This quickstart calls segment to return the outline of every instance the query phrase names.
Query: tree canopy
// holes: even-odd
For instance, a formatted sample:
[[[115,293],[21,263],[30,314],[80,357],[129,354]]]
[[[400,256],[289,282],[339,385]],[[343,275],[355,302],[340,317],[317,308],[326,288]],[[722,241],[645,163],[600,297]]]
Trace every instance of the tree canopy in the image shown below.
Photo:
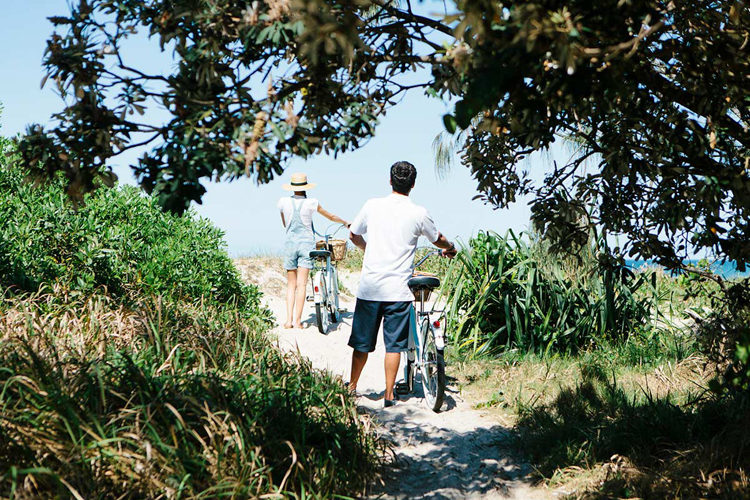
[[[443,119],[449,133],[463,128],[462,160],[477,180],[480,197],[502,208],[522,194],[534,194],[533,219],[546,235],[567,245],[580,240],[591,223],[626,237],[626,251],[676,268],[690,252],[706,250],[743,264],[750,261],[750,13],[746,1],[650,0],[549,0],[515,1],[459,0],[451,4],[427,3],[415,11],[410,1],[372,0],[77,0],[69,16],[50,18],[58,29],[48,42],[44,65],[67,103],[51,131],[33,125],[19,146],[26,161],[37,176],[64,172],[72,197],[114,180],[105,161],[130,148],[147,145],[148,151],[133,168],[144,190],[155,193],[164,207],[179,212],[202,197],[207,179],[233,179],[246,174],[263,183],[282,172],[288,158],[355,149],[374,134],[378,118],[409,89],[422,89],[434,97],[455,101],[455,111]],[[174,70],[153,75],[125,57],[122,44],[135,33],[146,33],[162,50],[174,52]],[[555,168],[539,186],[525,176],[523,159],[563,138],[577,145],[571,160]],[[168,110],[170,121],[152,124],[140,113],[154,104]]]

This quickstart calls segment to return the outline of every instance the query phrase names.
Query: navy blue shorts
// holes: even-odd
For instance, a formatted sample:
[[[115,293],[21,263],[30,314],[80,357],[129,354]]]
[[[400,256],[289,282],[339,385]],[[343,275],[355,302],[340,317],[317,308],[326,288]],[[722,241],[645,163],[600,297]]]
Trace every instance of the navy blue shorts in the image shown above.
[[[382,321],[386,353],[401,352],[407,350],[412,306],[411,301],[397,302],[391,302],[373,301],[357,298],[352,326],[352,330],[348,345],[358,352],[373,352],[376,346],[379,327]]]

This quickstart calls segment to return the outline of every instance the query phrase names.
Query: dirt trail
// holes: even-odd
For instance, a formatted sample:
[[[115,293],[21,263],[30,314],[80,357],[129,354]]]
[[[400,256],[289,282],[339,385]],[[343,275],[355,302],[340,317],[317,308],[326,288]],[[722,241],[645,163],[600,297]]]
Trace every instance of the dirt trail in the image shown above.
[[[385,438],[394,443],[395,461],[387,472],[384,485],[374,485],[370,498],[405,498],[491,499],[500,498],[537,499],[550,497],[548,490],[530,487],[522,478],[529,472],[528,466],[515,461],[504,445],[508,438],[507,429],[463,400],[455,387],[449,386],[442,412],[435,413],[425,407],[421,394],[414,395],[391,408],[383,409],[384,376],[383,372],[384,350],[381,336],[377,349],[370,357],[359,382],[360,397],[358,402],[362,411],[371,414]],[[320,334],[315,327],[287,330],[277,328],[274,332],[282,349],[297,350],[312,361],[315,367],[328,370],[348,381],[351,351],[347,345],[354,306],[354,297],[344,295],[342,305],[347,311],[335,330],[326,335]],[[280,263],[271,258],[239,259],[237,264],[246,280],[259,285],[265,293],[265,301],[282,324],[285,316],[284,288],[285,280]],[[357,274],[342,273],[341,280],[346,289],[356,292]],[[308,302],[302,320],[314,325],[314,308]]]

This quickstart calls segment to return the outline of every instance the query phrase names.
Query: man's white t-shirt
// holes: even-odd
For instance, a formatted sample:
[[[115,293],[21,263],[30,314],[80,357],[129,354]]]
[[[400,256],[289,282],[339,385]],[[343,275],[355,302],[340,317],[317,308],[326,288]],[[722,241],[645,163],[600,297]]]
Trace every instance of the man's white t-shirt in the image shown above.
[[[432,244],[439,239],[439,233],[426,209],[413,203],[408,197],[394,193],[386,197],[368,200],[351,224],[350,231],[358,235],[366,235],[366,247],[357,297],[366,300],[392,302],[413,300],[413,296],[408,287],[408,282],[413,272],[413,261],[419,236],[425,236]]]
[[[284,219],[287,226],[290,222],[294,212],[294,204],[300,205],[300,217],[304,225],[312,230],[312,223],[313,215],[317,212],[319,201],[313,198],[305,198],[295,195],[280,198],[277,204],[279,210],[284,215]]]

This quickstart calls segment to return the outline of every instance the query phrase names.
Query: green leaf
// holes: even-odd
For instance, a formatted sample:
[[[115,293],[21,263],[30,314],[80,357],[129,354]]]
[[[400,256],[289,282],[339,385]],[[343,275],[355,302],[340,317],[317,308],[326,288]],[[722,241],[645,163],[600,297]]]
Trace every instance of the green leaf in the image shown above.
[[[449,133],[453,134],[456,132],[457,126],[456,120],[454,116],[450,114],[445,114],[443,117],[443,122],[446,129]]]

